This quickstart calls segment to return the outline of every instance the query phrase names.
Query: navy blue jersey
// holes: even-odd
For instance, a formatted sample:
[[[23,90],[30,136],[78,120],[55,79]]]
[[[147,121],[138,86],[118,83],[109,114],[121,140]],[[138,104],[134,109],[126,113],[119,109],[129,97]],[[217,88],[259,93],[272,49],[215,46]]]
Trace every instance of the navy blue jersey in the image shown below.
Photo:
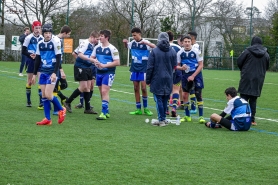
[[[89,58],[90,58],[91,55],[93,51],[95,46],[93,45],[95,44],[90,43],[88,39],[86,40],[79,45],[78,49],[78,53],[82,53]],[[85,60],[82,59],[78,56],[75,63],[75,66],[81,68],[91,68],[92,65],[95,65],[89,61]]]
[[[227,106],[224,110],[225,113],[231,115],[233,120],[233,124],[235,128],[230,128],[233,130],[249,130],[249,129],[251,125],[251,110],[249,105],[247,101],[242,98],[241,98],[238,96],[235,97],[228,101]]]
[[[52,37],[52,39],[51,40],[46,42],[43,40],[42,40],[38,43],[36,51],[36,55],[40,55],[41,59],[41,67],[40,72],[47,74],[52,74],[54,71],[55,66],[56,62],[56,55],[61,54],[61,45],[60,41],[58,37]]]
[[[183,50],[185,49],[183,47],[177,54],[178,65],[183,66],[185,63],[188,67],[189,65],[190,70],[187,72],[195,72],[198,67],[198,62],[203,61],[203,58],[197,49],[193,48],[191,50],[187,51]]]
[[[132,72],[146,72],[147,68],[147,63],[151,48],[151,47],[145,44],[143,44],[139,43],[143,41],[146,42],[150,42],[144,39],[138,42],[137,42],[134,40],[128,43],[128,48],[129,48],[131,52],[132,60],[130,70]]]
[[[94,49],[92,55],[93,57],[97,58],[98,61],[103,64],[107,64],[119,59],[119,53],[116,47],[114,47],[111,43],[110,45],[106,47],[102,47],[102,44],[98,44]],[[107,68],[97,69],[97,74],[115,74],[116,67],[110,67],[112,68]]]
[[[33,33],[32,33],[26,37],[24,41],[23,46],[27,47],[28,52],[34,54],[36,53],[37,45],[39,41],[43,40],[43,36],[42,35],[36,36],[35,37]]]

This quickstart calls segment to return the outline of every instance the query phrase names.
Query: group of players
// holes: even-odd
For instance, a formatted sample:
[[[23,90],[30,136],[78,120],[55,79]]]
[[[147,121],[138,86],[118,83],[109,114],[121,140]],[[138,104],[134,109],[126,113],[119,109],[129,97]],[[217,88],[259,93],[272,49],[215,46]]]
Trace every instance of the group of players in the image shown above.
[[[37,75],[38,77],[40,103],[38,109],[43,109],[45,116],[42,121],[35,123],[38,125],[52,125],[50,114],[51,107],[50,102],[54,105],[54,114],[58,115],[58,123],[61,124],[65,119],[66,111],[72,113],[71,104],[74,99],[80,96],[80,103],[75,108],[83,108],[83,104],[85,104],[84,114],[97,114],[90,104],[95,81],[99,89],[102,102],[102,110],[96,120],[105,120],[110,117],[109,106],[109,92],[115,77],[116,66],[120,65],[119,53],[116,47],[109,43],[111,33],[109,30],[93,31],[88,38],[80,44],[72,54],[76,59],[74,66],[74,79],[80,83],[78,87],[68,98],[60,91],[67,88],[66,76],[62,68],[63,39],[70,36],[72,30],[67,26],[63,26],[60,32],[57,36],[53,35],[52,24],[46,24],[42,26],[39,21],[34,21],[32,25],[32,33],[25,38],[22,49],[22,53],[27,57],[26,61],[27,67],[27,82],[26,87],[27,107],[31,107],[31,85],[35,85]],[[203,116],[203,109],[202,90],[204,86],[202,74],[203,60],[200,47],[196,42],[197,33],[193,31],[178,38],[178,44],[173,43],[174,37],[172,32],[168,31],[170,46],[177,52],[177,66],[174,71],[173,80],[173,86],[171,100],[172,107],[171,112],[171,117],[177,117],[177,112],[179,99],[181,99],[180,107],[183,107],[185,116],[180,120],[189,122],[192,121],[190,114],[196,112],[196,98],[199,115],[199,123],[204,123],[206,122]],[[130,80],[133,81],[136,106],[136,110],[128,114],[132,115],[140,115],[145,114],[150,116],[154,114],[148,108],[148,99],[146,83],[146,74],[148,58],[151,49],[156,47],[156,45],[142,38],[140,28],[133,28],[131,31],[133,39],[130,43],[126,38],[123,41],[126,47],[130,49],[132,58],[130,69]],[[143,112],[140,97],[140,87],[142,92],[143,108]],[[57,96],[61,97],[61,104],[58,100]],[[189,100],[190,95],[192,100]]]
[[[196,113],[196,97],[197,101],[199,116],[199,123],[205,123],[205,120],[203,116],[203,109],[202,90],[204,86],[202,74],[203,60],[200,47],[196,42],[197,34],[195,31],[189,32],[188,35],[180,36],[177,40],[178,44],[173,43],[174,39],[174,34],[170,31],[167,32],[169,38],[170,46],[175,50],[178,56],[178,66],[175,72],[173,80],[173,88],[171,102],[172,107],[171,114],[172,118],[177,116],[176,109],[181,109],[185,110],[185,115],[180,121],[191,121],[190,113]],[[141,87],[144,110],[144,113],[148,115],[152,115],[152,112],[147,109],[147,94],[145,77],[147,68],[148,57],[152,48],[157,46],[146,40],[141,37],[141,30],[138,28],[133,28],[131,32],[133,39],[130,43],[127,39],[122,40],[131,51],[132,59],[130,70],[131,72],[130,80],[133,81],[136,104],[136,111],[129,113],[132,115],[142,115],[140,96],[140,85]],[[191,86],[189,89],[188,81],[187,77],[190,77],[190,82]],[[188,101],[189,93],[191,93],[191,102]],[[180,107],[178,107],[179,103],[179,99],[181,99]],[[166,114],[170,114],[168,109]],[[182,89],[183,93],[180,93]]]
[[[90,100],[94,83],[94,79],[97,79],[97,84],[100,90],[102,101],[102,112],[97,119],[100,120],[110,117],[109,112],[109,91],[114,79],[115,71],[115,67],[120,64],[118,51],[109,41],[111,34],[110,30],[103,30],[98,33],[92,32],[89,38],[79,46],[77,54],[78,53],[74,67],[74,76],[76,81],[79,81],[79,86],[72,94],[69,98],[68,98],[61,93],[61,90],[66,88],[67,84],[65,78],[66,77],[61,65],[62,63],[62,57],[63,39],[70,36],[72,30],[67,26],[63,26],[60,32],[57,36],[53,35],[52,24],[46,24],[42,26],[39,21],[34,21],[32,25],[32,33],[25,38],[22,49],[22,53],[27,57],[26,61],[27,69],[27,83],[26,85],[27,107],[31,107],[31,85],[35,85],[37,75],[38,77],[39,90],[38,91],[40,102],[38,109],[43,109],[45,116],[43,120],[36,123],[38,125],[52,125],[50,114],[51,107],[50,102],[52,102],[54,106],[54,114],[58,114],[58,123],[60,124],[65,120],[66,111],[71,112],[71,101],[82,93],[83,93],[85,102],[85,109],[84,113],[89,114],[96,114],[90,105]],[[57,100],[57,95],[62,99],[61,103]],[[97,44],[99,39],[101,44]],[[61,104],[65,104],[63,108]]]

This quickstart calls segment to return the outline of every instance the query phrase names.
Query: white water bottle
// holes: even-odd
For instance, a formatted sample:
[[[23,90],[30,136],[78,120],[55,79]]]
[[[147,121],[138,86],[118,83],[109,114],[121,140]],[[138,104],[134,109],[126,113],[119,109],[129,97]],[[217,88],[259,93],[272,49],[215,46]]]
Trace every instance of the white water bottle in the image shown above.
[[[190,67],[187,65],[186,64],[187,68],[185,71],[185,73],[188,73],[190,71]]]
[[[178,115],[176,119],[176,125],[180,125],[180,115]]]

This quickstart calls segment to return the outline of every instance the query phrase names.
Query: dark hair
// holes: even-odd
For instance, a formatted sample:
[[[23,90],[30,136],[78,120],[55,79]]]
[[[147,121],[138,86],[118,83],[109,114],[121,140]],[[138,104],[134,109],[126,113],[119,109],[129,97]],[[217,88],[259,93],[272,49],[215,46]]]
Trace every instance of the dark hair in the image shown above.
[[[187,33],[192,37],[193,36],[196,40],[197,36],[197,33],[195,31],[191,31]]]
[[[174,40],[174,36],[172,32],[173,31],[168,30],[170,31],[167,31],[167,33],[169,37],[169,41],[173,41]]]
[[[101,35],[104,35],[106,39],[108,36],[108,42],[110,39],[111,35],[111,31],[109,30],[102,30],[98,33]]]
[[[231,95],[229,96],[233,97],[237,96],[237,91],[234,87],[230,87],[226,89],[225,92],[226,95]]]
[[[131,33],[137,32],[135,33],[141,33],[141,29],[137,27],[134,27],[131,31]]]
[[[69,34],[67,33],[71,32],[71,28],[67,25],[65,25],[61,28],[60,33],[64,33]]]
[[[185,40],[183,39],[188,39],[192,40],[192,39],[189,35],[186,35],[182,36],[180,40],[183,41]]]
[[[93,31],[90,33],[90,37],[94,37],[95,38],[99,37],[99,33],[97,31]]]

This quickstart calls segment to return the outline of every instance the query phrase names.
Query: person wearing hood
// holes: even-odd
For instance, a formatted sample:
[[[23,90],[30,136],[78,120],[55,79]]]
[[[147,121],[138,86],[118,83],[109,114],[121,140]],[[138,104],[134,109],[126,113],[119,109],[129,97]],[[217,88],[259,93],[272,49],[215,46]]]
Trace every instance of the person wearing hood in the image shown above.
[[[251,42],[251,46],[245,49],[238,59],[237,64],[240,70],[240,74],[241,76],[239,84],[238,91],[242,99],[243,98],[249,102],[251,109],[251,113],[252,113],[251,117],[252,125],[258,125],[255,121],[256,107],[257,98],[260,97],[265,77],[266,72],[269,67],[269,55],[267,51],[267,48],[262,45],[262,40],[260,37],[254,36]]]
[[[150,91],[153,93],[155,102],[156,102],[156,107],[158,115],[158,121],[152,124],[155,126],[166,126],[166,118],[167,104],[171,94],[173,85],[173,72],[177,65],[177,58],[176,51],[170,47],[169,38],[167,32],[163,32],[158,35],[158,40],[157,47],[153,49],[149,56],[148,60],[146,76],[146,84],[150,86]]]

